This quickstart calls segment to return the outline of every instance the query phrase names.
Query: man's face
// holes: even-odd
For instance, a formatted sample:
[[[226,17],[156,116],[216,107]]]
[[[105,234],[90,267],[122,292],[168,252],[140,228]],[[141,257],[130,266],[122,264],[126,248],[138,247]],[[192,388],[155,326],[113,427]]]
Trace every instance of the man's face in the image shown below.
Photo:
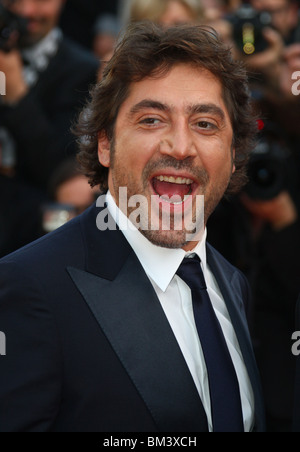
[[[291,30],[297,25],[298,21],[298,12],[296,3],[291,3],[287,0],[252,0],[252,4],[254,8],[260,11],[267,11],[271,14],[272,18],[272,22],[273,26],[277,29],[284,38],[288,36]]]
[[[65,0],[14,0],[10,8],[13,12],[27,19],[28,21],[28,29],[29,35],[26,44],[31,45],[36,43],[43,38],[57,25],[63,5],[65,4]]]
[[[131,85],[129,96],[121,107],[116,121],[114,139],[110,144],[104,135],[99,135],[99,159],[102,165],[109,167],[109,189],[120,208],[119,191],[120,187],[128,187],[128,200],[135,195],[141,195],[146,199],[149,210],[144,209],[142,216],[144,223],[148,221],[148,229],[141,232],[154,244],[169,248],[183,248],[187,250],[194,248],[195,243],[188,243],[186,236],[194,229],[186,223],[185,218],[191,218],[194,225],[201,219],[201,213],[197,207],[196,195],[205,195],[205,223],[225,193],[234,170],[233,159],[233,132],[228,111],[224,102],[222,86],[219,80],[207,70],[197,69],[190,65],[181,64],[176,66],[166,75],[159,78],[148,78]],[[164,231],[162,225],[162,217],[164,213],[171,215],[171,230]],[[150,216],[156,215],[159,226],[158,230],[152,230],[150,223]],[[178,216],[182,227],[178,230]],[[129,207],[127,215],[132,212]]]

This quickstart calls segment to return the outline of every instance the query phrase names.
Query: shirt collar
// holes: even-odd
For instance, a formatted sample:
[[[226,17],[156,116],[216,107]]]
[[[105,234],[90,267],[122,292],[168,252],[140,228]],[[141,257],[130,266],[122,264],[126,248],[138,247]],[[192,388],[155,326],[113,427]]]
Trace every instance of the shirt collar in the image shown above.
[[[108,192],[106,198],[107,207],[111,215],[123,234],[137,256],[146,273],[164,293],[165,292],[175,275],[184,258],[192,254],[196,254],[200,259],[204,272],[207,266],[206,253],[206,241],[207,233],[206,229],[202,239],[193,251],[188,253],[181,249],[169,249],[157,246],[153,244],[137,229],[117,206],[110,192]]]
[[[30,88],[34,86],[37,82],[39,78],[40,73],[44,72],[48,68],[50,61],[57,53],[58,49],[63,37],[62,31],[58,28],[55,28],[44,38],[36,44],[21,51],[24,63],[23,76],[27,84]]]
[[[44,38],[34,45],[23,50],[22,49],[22,54],[24,58],[25,58],[31,63],[38,64],[39,60],[47,56],[51,56],[57,52],[58,45],[62,38],[62,32],[59,28],[55,28],[48,33]]]

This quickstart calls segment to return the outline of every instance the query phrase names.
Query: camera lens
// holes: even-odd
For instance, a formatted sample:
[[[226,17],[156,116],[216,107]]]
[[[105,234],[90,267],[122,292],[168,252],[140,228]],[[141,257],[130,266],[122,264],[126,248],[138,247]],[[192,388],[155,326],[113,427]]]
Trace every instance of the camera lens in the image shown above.
[[[262,188],[267,188],[272,187],[276,180],[276,175],[274,171],[270,166],[270,165],[271,164],[267,165],[267,162],[256,162],[253,166],[252,170],[252,174],[251,174],[253,182]]]
[[[7,28],[2,29],[1,32],[1,37],[5,39],[9,39],[10,36],[12,31],[11,28],[5,27]]]
[[[288,185],[288,173],[287,164],[289,153],[287,149],[279,139],[270,133],[266,133],[264,128],[264,133],[257,145],[253,151],[249,162],[248,175],[249,182],[245,190],[249,197],[256,200],[271,200],[278,196]]]

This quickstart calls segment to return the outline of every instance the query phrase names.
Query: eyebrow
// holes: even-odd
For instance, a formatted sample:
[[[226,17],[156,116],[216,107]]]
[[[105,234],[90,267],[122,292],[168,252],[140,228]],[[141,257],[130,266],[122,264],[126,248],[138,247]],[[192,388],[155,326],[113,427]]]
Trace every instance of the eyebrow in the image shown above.
[[[225,114],[223,110],[218,106],[212,103],[206,104],[200,104],[188,105],[186,108],[186,112],[191,115],[198,114],[213,114],[219,117],[220,120],[224,122],[225,120]],[[132,107],[129,113],[129,116],[132,116],[136,114],[145,109],[152,109],[161,111],[166,112],[172,112],[174,109],[170,106],[161,102],[149,99],[145,99],[140,102]]]
[[[208,104],[198,104],[192,105],[187,107],[187,112],[192,115],[195,114],[212,114],[218,116],[220,120],[224,122],[225,120],[225,114],[223,110],[218,106],[214,104],[210,103]]]
[[[134,116],[133,115],[138,113],[142,110],[147,109],[153,109],[166,112],[170,112],[172,108],[167,105],[160,102],[148,99],[145,99],[140,102],[132,107],[129,113],[130,116]]]

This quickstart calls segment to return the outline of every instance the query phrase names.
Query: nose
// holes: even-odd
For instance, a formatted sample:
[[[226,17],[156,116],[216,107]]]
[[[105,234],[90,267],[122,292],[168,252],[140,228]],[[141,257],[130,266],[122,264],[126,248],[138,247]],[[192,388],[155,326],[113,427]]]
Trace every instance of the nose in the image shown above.
[[[195,145],[193,139],[192,132],[189,127],[185,120],[178,120],[171,129],[162,141],[161,140],[160,151],[162,154],[170,156],[178,160],[184,160],[189,157],[195,157],[197,153]]]

